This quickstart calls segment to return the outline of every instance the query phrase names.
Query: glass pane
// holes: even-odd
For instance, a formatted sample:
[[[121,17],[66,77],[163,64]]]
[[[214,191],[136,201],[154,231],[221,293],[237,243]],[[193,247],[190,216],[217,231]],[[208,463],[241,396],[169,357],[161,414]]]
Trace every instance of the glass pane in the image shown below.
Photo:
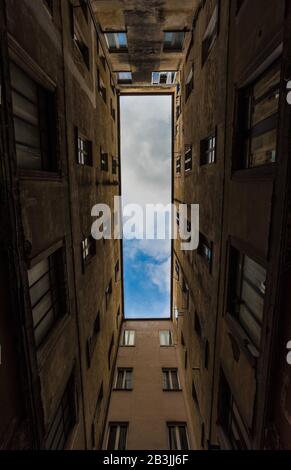
[[[252,126],[256,125],[257,124],[267,118],[275,114],[277,114],[279,105],[280,92],[279,88],[273,91],[258,103],[254,105],[253,119]]]
[[[250,281],[255,286],[259,289],[263,296],[265,293],[266,269],[257,263],[247,256],[245,256],[244,259],[243,276]]]
[[[127,46],[127,38],[126,33],[122,32],[117,34],[119,46],[121,48],[126,48]]]
[[[188,444],[186,430],[185,426],[179,426],[179,430],[180,444],[180,450],[188,450]]]
[[[30,79],[30,77],[25,74],[20,68],[13,63],[10,63],[11,80],[11,84],[13,88],[20,92],[29,99],[36,104],[37,102],[37,86],[34,81]]]
[[[258,324],[253,316],[244,305],[240,305],[239,319],[241,324],[252,340],[257,348],[260,348],[260,344],[261,330],[260,325]]]
[[[133,346],[135,342],[135,332],[133,331],[128,331],[128,344],[129,346]]]
[[[174,426],[170,426],[169,429],[170,448],[172,450],[178,450],[178,446],[176,434],[176,427]]]
[[[107,33],[106,36],[107,41],[108,45],[109,48],[116,49],[117,44],[116,46],[115,34],[113,33]]]
[[[254,167],[274,162],[276,161],[277,134],[276,128],[273,130],[259,136],[252,138],[251,145],[251,152],[249,166]]]
[[[115,450],[115,443],[116,439],[117,427],[116,425],[111,425],[109,431],[109,436],[108,441],[107,450]]]
[[[123,370],[119,370],[117,376],[116,388],[121,389],[123,386]]]
[[[38,126],[38,110],[37,106],[19,94],[14,91],[12,92],[13,108],[13,113],[19,117],[27,121],[35,126]]]
[[[163,346],[169,346],[171,344],[171,340],[170,331],[160,331],[160,345]]]
[[[40,299],[44,294],[50,290],[50,280],[49,273],[47,273],[38,281],[30,288],[30,294],[31,304],[33,308],[35,305]]]
[[[39,129],[36,127],[31,125],[16,117],[14,117],[15,139],[17,143],[24,144],[37,150],[37,153],[40,153],[40,144]]]
[[[163,389],[167,390],[170,389],[170,384],[169,371],[163,371]]]
[[[264,298],[259,294],[255,291],[253,287],[249,285],[246,281],[243,281],[242,286],[242,292],[241,297],[242,301],[244,301],[250,309],[260,324],[261,322],[262,324],[263,316],[264,302]]]
[[[53,302],[51,291],[49,291],[36,305],[32,310],[33,320],[34,327],[35,327],[46,313],[47,312],[52,308]]]
[[[177,390],[178,388],[179,390],[179,386],[178,375],[177,371],[173,370],[171,373],[172,377],[172,383],[173,389]]]
[[[35,331],[35,337],[36,345],[39,346],[42,341],[43,341],[47,334],[49,332],[53,325],[55,320],[54,315],[53,309],[50,310],[50,311],[46,313],[45,317],[43,319],[36,328]]]
[[[132,387],[132,371],[127,370],[126,372],[125,370],[125,389],[131,389]]]
[[[121,425],[120,428],[119,442],[118,446],[118,450],[125,450],[126,448],[126,444],[127,426],[125,425]]]
[[[32,149],[26,146],[19,144],[16,143],[16,149],[17,161],[18,167],[24,169],[41,170],[42,168],[42,163],[40,149]]]
[[[254,99],[256,100],[268,93],[271,87],[272,89],[273,87],[280,84],[280,77],[281,73],[280,68],[276,67],[277,68],[272,68],[269,72],[265,73],[261,79],[255,84],[254,89]]]
[[[45,274],[49,269],[49,263],[47,258],[46,258],[30,269],[28,271],[28,278],[30,288],[43,274]]]

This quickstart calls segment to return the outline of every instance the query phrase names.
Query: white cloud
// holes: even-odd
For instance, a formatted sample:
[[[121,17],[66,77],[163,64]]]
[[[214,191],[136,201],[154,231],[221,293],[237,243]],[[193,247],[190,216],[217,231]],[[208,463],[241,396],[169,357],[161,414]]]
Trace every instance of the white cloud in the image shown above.
[[[171,257],[168,257],[168,259],[162,263],[156,264],[151,263],[146,265],[146,269],[150,279],[153,284],[159,288],[160,292],[165,292],[170,293],[170,277],[171,261]]]

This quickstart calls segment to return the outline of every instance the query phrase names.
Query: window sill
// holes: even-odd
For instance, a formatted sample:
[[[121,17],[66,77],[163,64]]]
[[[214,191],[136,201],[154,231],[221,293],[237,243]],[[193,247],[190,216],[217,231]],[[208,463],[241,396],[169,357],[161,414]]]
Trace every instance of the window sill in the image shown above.
[[[272,164],[263,165],[259,167],[249,168],[232,171],[231,179],[234,181],[249,181],[256,180],[254,181],[263,180],[273,180],[276,176],[276,171],[277,167],[276,163],[270,163]]]
[[[227,313],[225,317],[228,326],[238,343],[241,349],[244,353],[252,366],[254,369],[257,365],[257,363],[259,356],[259,352],[257,353],[258,355],[256,356],[251,352],[248,346],[248,345],[252,345],[252,343],[247,335],[242,328],[239,323],[231,314]]]
[[[53,181],[58,181],[58,182],[62,180],[62,176],[60,172],[56,172],[56,171],[52,172],[40,170],[20,169],[17,170],[17,175],[19,179],[26,180],[32,180]]]

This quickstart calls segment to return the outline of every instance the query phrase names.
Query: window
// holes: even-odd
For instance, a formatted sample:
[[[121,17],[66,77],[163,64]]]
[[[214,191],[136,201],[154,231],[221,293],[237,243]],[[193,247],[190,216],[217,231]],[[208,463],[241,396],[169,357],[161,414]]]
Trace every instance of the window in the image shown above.
[[[119,84],[131,84],[132,82],[132,73],[129,71],[127,71],[122,72],[117,72],[117,80]]]
[[[164,34],[164,40],[163,47],[164,51],[168,52],[175,51],[173,52],[178,52],[182,51],[185,34],[184,31],[165,31]]]
[[[186,173],[191,171],[192,169],[192,145],[185,145],[185,171]]]
[[[179,175],[181,174],[181,156],[180,156],[176,158],[176,174]]]
[[[115,385],[115,389],[120,390],[132,390],[133,386],[133,372],[132,368],[118,368],[116,378]]]
[[[178,260],[175,260],[175,265],[176,279],[179,280],[180,276],[180,266]]]
[[[81,246],[82,250],[83,272],[85,267],[85,266],[91,259],[96,253],[96,242],[92,236],[88,236],[82,240]]]
[[[170,449],[173,450],[189,450],[188,440],[187,436],[186,425],[185,423],[168,423],[169,441]]]
[[[56,136],[55,94],[43,88],[35,82],[14,63],[10,63],[14,127],[17,162],[17,166],[22,169],[50,171],[57,171],[56,148],[55,142]]]
[[[87,340],[87,359],[88,367],[90,367],[95,348],[97,341],[98,335],[100,331],[100,312],[98,312],[94,322],[93,329],[91,334]]]
[[[62,397],[50,425],[45,441],[45,448],[48,450],[62,450],[65,448],[68,437],[77,421],[77,399],[75,378],[73,373],[68,382]]]
[[[280,63],[276,63],[249,87],[239,92],[238,99],[238,106],[239,114],[237,126],[237,146],[239,161],[236,165],[240,168],[252,168],[276,162],[277,158],[277,133],[281,74]]]
[[[81,34],[77,29],[74,23],[73,30],[73,39],[74,43],[86,66],[89,71],[90,68],[90,64],[89,49],[84,40]]]
[[[216,159],[216,135],[214,134],[202,140],[200,144],[200,165],[204,165],[208,164],[215,163]]]
[[[222,371],[221,370],[219,389],[218,412],[218,422],[226,435],[232,448],[235,450],[247,450],[249,446],[249,438],[247,428],[244,424],[227,381]]]
[[[186,80],[185,89],[185,100],[187,101],[194,87],[194,73],[193,66],[192,66],[189,72],[188,76]]]
[[[110,423],[109,426],[109,433],[108,437],[107,450],[125,450],[126,448],[126,442],[128,426],[128,423]]]
[[[127,36],[126,32],[106,32],[105,35],[106,42],[109,50],[109,52],[127,52],[128,48],[127,47]]]
[[[112,174],[115,175],[117,174],[117,162],[116,157],[115,159],[112,155]]]
[[[180,385],[178,377],[178,369],[168,369],[164,368],[162,371],[163,375],[163,390],[180,390]]]
[[[229,311],[239,322],[257,349],[260,349],[262,323],[263,325],[264,306],[266,275],[266,269],[246,255],[231,247],[230,252],[229,287]]]
[[[165,331],[160,331],[160,346],[172,346],[173,344],[172,336],[172,332],[168,330],[163,330]]]
[[[93,162],[92,161],[92,142],[88,140],[83,137],[78,133],[77,140],[78,144],[77,145],[77,160],[78,164],[92,166]]]
[[[120,266],[119,260],[118,259],[115,265],[115,282],[117,282],[118,281]]]
[[[122,340],[121,345],[124,346],[134,346],[135,344],[135,331],[131,330],[124,330],[122,336]]]
[[[178,228],[180,224],[180,214],[178,210],[177,209],[176,216],[176,221]]]
[[[172,72],[170,71],[168,72],[153,72],[152,75],[152,84],[155,85],[162,85],[162,84],[166,85],[170,85],[174,84],[176,77],[176,72]]]
[[[105,104],[107,99],[106,87],[102,78],[100,74],[99,69],[97,74],[98,80],[98,91],[104,102]]]
[[[101,170],[104,171],[108,171],[108,154],[104,152],[102,148],[100,148],[100,162]]]
[[[30,298],[32,313],[33,326],[36,345],[38,347],[45,339],[58,319],[66,313],[67,306],[66,303],[66,290],[64,266],[64,256],[63,249],[60,248],[47,258],[43,260],[28,270],[28,278]]]
[[[213,243],[208,240],[201,232],[199,235],[199,243],[197,251],[198,254],[203,257],[203,258],[207,263],[209,267],[210,272],[212,267],[213,249]]]
[[[114,333],[111,338],[110,347],[109,345],[108,354],[108,368],[111,369],[112,361],[112,354],[114,343]]]
[[[218,33],[219,8],[219,4],[217,0],[217,5],[216,5],[213,13],[207,27],[203,38],[202,47],[202,66],[204,65],[216,40]]]

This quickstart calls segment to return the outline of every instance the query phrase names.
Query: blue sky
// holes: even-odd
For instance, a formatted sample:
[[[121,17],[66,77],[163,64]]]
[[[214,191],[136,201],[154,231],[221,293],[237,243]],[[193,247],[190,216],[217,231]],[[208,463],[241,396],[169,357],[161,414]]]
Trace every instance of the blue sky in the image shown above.
[[[146,203],[167,205],[171,202],[171,96],[125,96],[120,99],[121,110],[121,145],[122,185],[123,206],[130,203],[139,204],[144,208]],[[170,313],[170,267],[171,245],[170,240],[124,240],[124,276],[125,314],[126,318],[169,317]]]

